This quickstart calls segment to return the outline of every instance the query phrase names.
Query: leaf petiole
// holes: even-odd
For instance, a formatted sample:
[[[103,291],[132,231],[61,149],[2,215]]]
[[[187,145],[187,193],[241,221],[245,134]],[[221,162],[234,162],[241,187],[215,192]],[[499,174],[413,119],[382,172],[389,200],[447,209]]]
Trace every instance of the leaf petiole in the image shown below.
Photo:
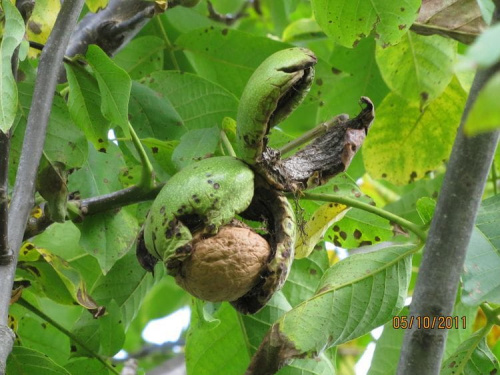
[[[140,140],[132,126],[128,121],[128,126],[131,138],[135,148],[139,155],[141,162],[142,166],[141,179],[139,185],[140,188],[145,191],[151,191],[154,187],[154,173],[153,168],[150,161]]]
[[[119,372],[113,367],[102,357],[89,348],[77,337],[72,333],[66,329],[47,315],[21,297],[17,302],[17,303],[41,318],[53,326],[72,340],[86,351],[88,352],[91,357],[95,358],[105,366],[109,370],[114,374],[119,374]]]
[[[319,194],[303,192],[301,198],[302,199],[329,202],[339,203],[373,213],[405,228],[409,230],[419,237],[424,243],[427,238],[426,232],[421,229],[421,227],[399,216],[377,207],[360,201],[356,199],[338,195],[328,194]]]

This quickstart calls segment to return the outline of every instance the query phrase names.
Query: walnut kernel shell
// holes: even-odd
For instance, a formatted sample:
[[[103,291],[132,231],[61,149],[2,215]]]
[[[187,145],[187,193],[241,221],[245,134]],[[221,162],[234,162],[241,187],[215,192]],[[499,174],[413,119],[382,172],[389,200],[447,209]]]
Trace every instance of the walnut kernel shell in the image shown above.
[[[183,261],[180,270],[175,278],[178,285],[196,297],[206,301],[216,302],[227,301],[234,301],[246,294],[256,285],[259,280],[261,271],[265,268],[269,258],[271,250],[269,245],[265,239],[250,229],[243,227],[226,226],[221,228],[216,235],[205,239],[200,238],[193,240],[191,255]]]

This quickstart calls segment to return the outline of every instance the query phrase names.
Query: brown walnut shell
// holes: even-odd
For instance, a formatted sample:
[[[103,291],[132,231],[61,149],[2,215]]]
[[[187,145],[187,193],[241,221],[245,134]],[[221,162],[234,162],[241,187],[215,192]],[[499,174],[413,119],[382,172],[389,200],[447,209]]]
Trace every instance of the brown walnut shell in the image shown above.
[[[191,244],[192,248],[190,256],[181,263],[179,271],[175,277],[177,284],[194,296],[206,301],[216,302],[227,301],[234,301],[246,294],[257,284],[260,278],[260,274],[267,264],[271,250],[266,240],[249,228],[232,226],[228,225],[221,228],[216,235],[205,239],[201,237],[195,238]]]

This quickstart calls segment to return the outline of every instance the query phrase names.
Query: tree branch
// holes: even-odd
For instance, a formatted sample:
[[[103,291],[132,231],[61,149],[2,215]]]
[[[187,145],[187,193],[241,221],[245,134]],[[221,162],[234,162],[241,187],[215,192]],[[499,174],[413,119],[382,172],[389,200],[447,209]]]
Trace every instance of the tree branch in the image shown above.
[[[6,134],[0,131],[0,265],[8,265],[12,260],[12,251],[9,247],[8,240],[8,167],[10,144],[10,131]]]
[[[17,176],[9,212],[9,223],[8,227],[9,247],[14,250],[13,261],[8,265],[0,267],[0,374],[4,371],[7,358],[11,350],[13,342],[13,335],[7,325],[8,313],[13,282],[19,249],[22,241],[27,220],[33,203],[34,189],[37,170],[42,152],[58,74],[69,38],[83,6],[84,0],[76,0],[72,1],[64,1],[46,45],[41,55],[31,109],[29,114]]]
[[[466,253],[487,178],[499,137],[499,130],[469,138],[464,135],[463,129],[467,116],[481,89],[492,75],[500,69],[498,65],[489,69],[477,72],[465,107],[446,173],[427,241],[419,274],[410,309],[410,316],[447,316],[452,314],[460,277],[463,267]],[[414,329],[406,331],[397,373],[406,375],[421,374],[439,374],[447,334],[447,330]],[[498,0],[493,20],[499,20]]]

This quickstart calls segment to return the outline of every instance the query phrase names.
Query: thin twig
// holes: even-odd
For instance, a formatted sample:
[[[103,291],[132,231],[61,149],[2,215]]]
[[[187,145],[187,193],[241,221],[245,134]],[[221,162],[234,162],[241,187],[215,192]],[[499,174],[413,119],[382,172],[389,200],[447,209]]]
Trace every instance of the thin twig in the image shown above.
[[[154,187],[154,173],[153,168],[149,159],[137,135],[130,122],[128,122],[128,126],[132,141],[135,148],[139,155],[140,160],[142,165],[141,178],[140,182],[138,186],[145,192],[150,192]]]
[[[119,374],[119,372],[113,367],[102,357],[91,349],[82,341],[76,336],[54,320],[37,308],[21,297],[17,302],[17,303],[41,318],[50,324],[77,344],[83,349],[88,352],[89,356],[96,359],[100,362],[107,368],[115,374]]]
[[[207,0],[207,8],[209,13],[208,18],[213,20],[217,22],[223,23],[229,26],[233,25],[238,20],[247,16],[246,11],[249,6],[252,5],[253,1],[246,1],[241,7],[237,13],[233,14],[221,14],[216,11],[211,1]]]
[[[230,156],[236,157],[236,154],[225,132],[223,131],[221,131],[221,138],[222,142]]]
[[[41,54],[31,109],[29,115],[16,180],[9,211],[8,235],[9,239],[9,248],[13,250],[13,260],[8,266],[0,266],[0,372],[4,369],[13,344],[12,335],[8,335],[8,313],[19,248],[21,244],[29,214],[33,204],[36,175],[45,140],[45,135],[56,86],[58,73],[61,66],[65,50],[79,15],[83,6],[84,0],[64,1],[58,15],[52,31],[45,47]]]
[[[347,206],[356,208],[375,214],[403,227],[409,230],[419,237],[424,242],[426,241],[427,235],[419,226],[399,216],[385,210],[360,201],[360,200],[344,196],[329,194],[320,194],[303,192],[300,198],[303,199],[328,202],[333,202],[343,204]]]

